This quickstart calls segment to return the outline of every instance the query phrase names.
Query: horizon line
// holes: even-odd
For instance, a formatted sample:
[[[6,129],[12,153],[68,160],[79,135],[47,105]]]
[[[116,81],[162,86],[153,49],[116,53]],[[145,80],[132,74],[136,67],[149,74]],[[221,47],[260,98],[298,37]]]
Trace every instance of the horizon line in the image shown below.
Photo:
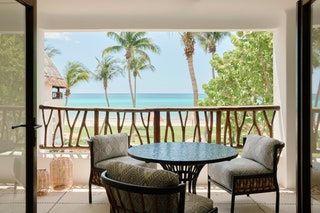
[[[138,94],[194,94],[191,92],[137,92],[139,93],[135,93]],[[104,92],[86,92],[88,93],[84,92],[74,92],[70,94],[104,94]],[[127,94],[131,95],[130,94],[129,92],[110,92],[112,93],[108,93],[108,95],[111,94]],[[205,93],[197,93],[200,94],[207,94]]]

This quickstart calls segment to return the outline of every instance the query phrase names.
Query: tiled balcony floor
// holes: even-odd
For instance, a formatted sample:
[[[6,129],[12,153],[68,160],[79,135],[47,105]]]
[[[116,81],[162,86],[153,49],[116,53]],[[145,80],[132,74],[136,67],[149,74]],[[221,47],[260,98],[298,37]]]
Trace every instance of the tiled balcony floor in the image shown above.
[[[87,187],[76,187],[64,192],[51,192],[47,195],[42,197],[38,197],[38,213],[66,213],[75,212],[79,213],[96,212],[109,212],[109,206],[107,196],[103,188],[98,187],[94,187],[93,194],[93,204],[88,204],[88,191]],[[251,195],[249,197],[245,196],[237,196],[236,198],[235,213],[269,213],[274,212],[275,204],[275,192]],[[230,205],[231,195],[217,188],[213,188],[211,197],[214,199],[214,205],[218,207],[220,213],[230,213]],[[296,211],[296,194],[292,191],[283,189],[281,190],[280,205],[280,213],[292,213]],[[197,194],[205,196],[208,194],[205,186],[199,186],[197,189]],[[320,212],[320,200],[314,200],[312,212]]]
[[[65,191],[50,191],[46,196],[38,196],[37,205],[37,213],[68,213],[73,212],[82,213],[109,212],[109,206],[107,196],[103,188],[93,186],[93,204],[88,204],[88,190],[87,186],[80,187],[74,186],[73,188]],[[258,194],[248,196],[236,196],[235,213],[270,213],[274,212],[275,204],[275,192]],[[13,189],[8,189],[4,191],[0,189],[0,212],[18,212],[13,209],[19,207],[19,191],[15,195]],[[280,213],[294,213],[296,210],[296,196],[295,192],[281,188],[280,207]],[[231,195],[217,188],[212,188],[212,199],[214,199],[214,205],[218,207],[220,213],[230,213],[230,205]],[[320,194],[315,198],[318,200],[313,200],[312,212],[320,212]],[[199,186],[197,189],[197,194],[204,196],[206,196],[206,186]],[[10,196],[16,196],[15,203],[10,203]],[[21,198],[20,203],[21,204],[23,198],[20,193]]]

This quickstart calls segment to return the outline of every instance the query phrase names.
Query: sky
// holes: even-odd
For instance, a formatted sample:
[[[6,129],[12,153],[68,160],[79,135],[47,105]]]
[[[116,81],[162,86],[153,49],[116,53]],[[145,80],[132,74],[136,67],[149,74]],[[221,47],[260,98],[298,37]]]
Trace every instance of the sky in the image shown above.
[[[151,63],[155,67],[155,71],[146,70],[141,72],[141,78],[137,78],[137,93],[192,93],[192,87],[186,58],[184,54],[183,44],[180,39],[180,35],[176,32],[150,32],[146,35],[151,38],[160,48],[160,54],[155,54],[148,52],[151,59]],[[65,67],[68,61],[79,62],[85,66],[91,71],[95,71],[97,64],[96,58],[101,59],[102,51],[107,47],[118,44],[106,37],[106,32],[47,32],[45,35],[45,46],[57,49],[61,52],[51,58],[53,62],[63,77],[65,71]],[[211,58],[211,54],[205,53],[200,46],[196,44],[195,53],[193,59],[194,67],[199,93],[204,93],[202,85],[208,83],[211,78],[211,67],[209,62]],[[104,93],[102,81],[97,81],[91,80],[88,82],[82,82],[71,88],[71,93]],[[122,77],[121,75],[109,82],[108,93],[129,93],[127,74]],[[225,52],[233,49],[233,45],[230,43],[230,39],[226,38],[217,44],[217,52],[220,56]],[[124,52],[114,56],[120,59],[124,59]]]

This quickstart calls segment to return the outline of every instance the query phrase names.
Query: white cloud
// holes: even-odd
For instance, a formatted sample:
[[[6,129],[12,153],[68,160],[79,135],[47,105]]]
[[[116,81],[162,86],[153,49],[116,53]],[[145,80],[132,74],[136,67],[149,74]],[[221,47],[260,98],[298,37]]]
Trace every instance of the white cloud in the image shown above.
[[[70,40],[70,36],[69,38],[70,33],[66,32],[46,32],[44,36],[45,36],[45,39],[63,40]]]

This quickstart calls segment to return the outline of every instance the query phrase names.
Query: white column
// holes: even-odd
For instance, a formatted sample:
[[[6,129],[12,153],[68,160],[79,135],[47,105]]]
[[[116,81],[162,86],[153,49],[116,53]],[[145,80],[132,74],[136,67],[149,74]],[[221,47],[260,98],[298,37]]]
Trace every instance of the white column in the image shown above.
[[[296,164],[297,142],[297,102],[296,83],[297,79],[296,68],[296,23],[295,10],[294,10],[284,12],[284,13],[279,21],[279,28],[274,31],[274,104],[280,105],[280,112],[278,115],[279,119],[275,123],[274,129],[275,133],[274,137],[279,139],[286,143],[279,163],[278,176],[279,184],[285,187],[294,189],[296,185]]]

